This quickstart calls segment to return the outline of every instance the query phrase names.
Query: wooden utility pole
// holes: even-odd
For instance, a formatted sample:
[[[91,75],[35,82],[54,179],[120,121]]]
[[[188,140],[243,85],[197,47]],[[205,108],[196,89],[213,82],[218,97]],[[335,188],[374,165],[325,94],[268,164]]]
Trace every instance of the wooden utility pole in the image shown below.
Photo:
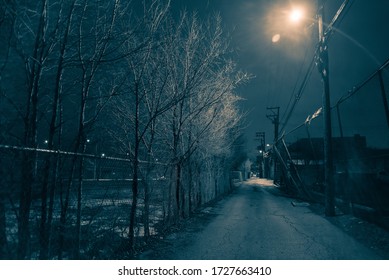
[[[265,132],[256,132],[256,136],[255,140],[259,142],[259,146],[258,144],[257,149],[259,152],[260,150],[265,151]]]
[[[255,140],[259,142],[259,144],[257,147],[258,154],[257,157],[258,165],[259,177],[264,178],[262,177],[266,177],[265,175],[266,165],[265,167],[264,156],[266,147],[265,140],[265,132],[256,132],[256,136]]]
[[[319,34],[319,54],[317,63],[318,69],[321,75],[323,86],[323,107],[324,129],[324,138],[323,136],[324,151],[325,185],[325,212],[326,216],[335,216],[335,199],[334,174],[333,157],[332,140],[330,96],[329,77],[329,66],[328,51],[327,38],[328,38],[324,32],[323,24],[324,18],[324,0],[319,0],[318,20]]]
[[[274,138],[273,153],[274,173],[273,180],[274,182],[278,181],[279,177],[278,175],[277,160],[277,156],[275,152],[275,145],[277,144],[279,131],[279,111],[280,107],[267,107],[267,111],[268,110],[271,112],[265,116],[271,120],[274,125]]]

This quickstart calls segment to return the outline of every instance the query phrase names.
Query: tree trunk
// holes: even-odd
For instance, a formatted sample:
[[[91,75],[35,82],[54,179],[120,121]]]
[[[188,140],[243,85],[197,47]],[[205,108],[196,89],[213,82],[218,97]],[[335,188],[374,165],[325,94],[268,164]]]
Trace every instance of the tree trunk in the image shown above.
[[[175,167],[175,193],[176,203],[175,208],[176,210],[174,214],[175,214],[175,218],[177,219],[180,217],[181,211],[181,198],[180,200],[181,194],[181,164],[179,163],[177,163]]]
[[[46,1],[42,1],[41,8],[39,12],[39,22],[35,41],[33,54],[31,60],[31,64],[27,63],[26,65],[29,78],[28,89],[27,108],[25,118],[25,131],[24,146],[31,148],[37,148],[37,122],[38,100],[39,86],[43,65],[43,58],[46,17]],[[25,259],[27,254],[29,238],[29,224],[32,190],[32,186],[34,182],[34,177],[36,161],[36,152],[23,152],[23,165],[22,167],[23,177],[20,198],[18,228],[18,239],[19,239],[17,255],[18,259]]]
[[[73,259],[80,259],[80,251],[81,237],[82,239],[81,232],[81,224],[82,204],[82,197],[83,177],[83,164],[84,160],[81,156],[80,161],[78,178],[77,191],[77,206],[76,221],[75,238],[75,242],[73,254]]]
[[[149,239],[150,235],[150,198],[151,192],[150,187],[148,182],[146,181],[144,185],[144,211],[143,216],[144,232],[144,236],[146,241]],[[149,178],[150,174],[151,173],[147,172],[145,180],[146,180]]]
[[[139,184],[138,180],[139,176],[138,171],[139,173],[139,150],[140,146],[139,131],[139,126],[140,118],[139,120],[140,99],[139,86],[140,85],[136,84],[135,89],[135,119],[134,148],[133,171],[132,194],[132,202],[130,214],[129,236],[129,240],[130,250],[133,251],[135,244],[135,228],[137,207],[139,188],[138,184]]]
[[[132,202],[130,216],[129,237],[129,243],[131,252],[134,248],[135,242],[135,230],[136,216],[138,197],[138,188],[139,190],[138,182],[138,163],[136,160],[134,163],[133,177],[132,188]]]
[[[50,239],[51,229],[51,225],[53,210],[53,204],[55,184],[56,177],[50,185],[50,191],[49,188],[49,179],[50,169],[54,163],[51,159],[52,155],[47,155],[45,162],[45,166],[44,170],[41,197],[41,214],[40,237],[40,259],[47,259],[48,257]],[[75,0],[71,5],[71,7],[67,19],[67,23],[66,30],[64,34],[63,41],[60,46],[60,50],[55,83],[54,96],[52,106],[51,119],[49,128],[48,149],[51,150],[54,148],[54,139],[56,131],[59,104],[60,102],[61,82],[64,69],[63,67],[66,47],[70,30],[71,20],[73,13],[75,4]],[[50,199],[49,214],[47,212],[47,196],[50,195]],[[54,174],[57,174],[57,160],[55,164],[55,169]],[[60,10],[60,15],[63,13]]]
[[[5,207],[3,199],[4,198],[0,198],[0,259],[7,259],[7,245],[6,226],[6,216]]]
[[[22,189],[20,195],[19,215],[18,220],[18,241],[19,239],[17,254],[17,259],[25,259],[27,254],[29,240],[30,236],[29,229],[30,207],[31,207],[32,194],[33,172],[35,160],[35,156],[29,156],[30,152],[23,152],[23,156],[24,160],[22,164],[22,171],[23,175],[22,184]]]
[[[40,248],[40,252],[39,259],[47,259],[48,257],[48,246],[49,240],[48,242],[49,237],[47,235],[47,208],[48,186],[49,182],[48,182],[51,164],[50,154],[48,154],[45,159],[43,179],[41,193],[41,218],[39,234]]]
[[[75,155],[72,160],[70,173],[68,181],[65,192],[65,197],[63,197],[62,186],[60,189],[61,210],[60,215],[59,236],[58,254],[58,258],[60,261],[63,257],[63,252],[65,240],[66,232],[67,213],[69,205],[70,193],[73,181],[74,173],[75,166],[77,157]]]
[[[188,207],[189,215],[192,213],[193,209],[193,192],[194,186],[193,177],[192,164],[193,163],[189,162],[188,169],[188,178],[189,182],[188,199]]]
[[[55,192],[58,178],[57,177],[59,173],[58,170],[59,168],[60,156],[58,155],[55,160],[54,165],[55,163],[54,173],[53,171],[51,183],[49,186],[49,199],[48,214],[46,231],[47,241],[47,258],[50,259],[51,257],[51,252],[50,254],[51,248],[51,240],[52,226],[54,207]]]

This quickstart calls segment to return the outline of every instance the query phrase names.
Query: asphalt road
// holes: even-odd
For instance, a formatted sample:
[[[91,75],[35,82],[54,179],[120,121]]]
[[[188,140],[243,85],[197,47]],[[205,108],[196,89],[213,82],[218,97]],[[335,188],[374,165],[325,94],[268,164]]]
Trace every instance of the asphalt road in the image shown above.
[[[192,259],[207,260],[218,259],[247,260],[251,259],[284,260],[294,259],[298,260],[349,259],[381,259],[377,254],[357,241],[334,225],[326,218],[313,212],[305,204],[292,205],[293,199],[275,194],[277,193],[267,180],[252,179],[238,187],[234,194],[219,202],[215,206],[204,209],[202,214],[184,230],[167,236],[156,249],[147,251],[140,256],[141,259]]]

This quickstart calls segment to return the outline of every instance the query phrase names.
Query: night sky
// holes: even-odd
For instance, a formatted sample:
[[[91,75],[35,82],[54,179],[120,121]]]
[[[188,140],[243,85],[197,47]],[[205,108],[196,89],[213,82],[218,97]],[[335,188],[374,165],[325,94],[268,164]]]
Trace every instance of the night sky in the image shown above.
[[[266,0],[185,0],[172,0],[172,6],[176,9],[186,7],[188,11],[197,11],[200,16],[220,12],[227,31],[232,34],[232,43],[237,52],[237,58],[240,68],[255,76],[250,83],[240,88],[238,92],[246,100],[242,102],[243,109],[249,112],[246,133],[250,152],[254,151],[255,144],[254,140],[256,131],[264,131],[266,135],[266,142],[271,143],[274,137],[273,126],[266,116],[267,112],[266,107],[280,107],[280,129],[285,118],[285,111],[293,93],[299,88],[313,55],[318,39],[317,25],[311,25],[316,11],[316,1]],[[388,21],[389,1],[374,0],[370,1],[351,1],[329,42],[331,104],[335,104],[337,100],[356,85],[362,82],[389,58],[389,27]],[[346,136],[372,133],[368,141],[372,146],[389,147],[388,130],[381,111],[382,98],[377,84],[366,88],[365,98],[351,102],[347,105],[350,109],[344,119]],[[286,132],[303,123],[307,116],[312,114],[322,105],[322,87],[319,73],[315,67],[308,81],[306,89],[296,107],[293,114],[285,128]],[[296,24],[286,21],[288,11],[294,6],[303,7],[306,13],[305,22]],[[343,1],[337,0],[327,0],[325,6],[325,21],[330,22]],[[376,111],[381,113],[377,117],[382,123],[378,124],[373,120],[363,125],[358,116],[370,115],[375,117]],[[280,34],[280,40],[276,43],[272,43],[273,34]],[[337,125],[333,117],[333,135],[337,136]],[[389,76],[386,69],[383,74],[389,89]],[[368,106],[363,103],[367,100],[375,100]],[[316,136],[321,135],[320,128]],[[372,131],[374,125],[378,126]]]

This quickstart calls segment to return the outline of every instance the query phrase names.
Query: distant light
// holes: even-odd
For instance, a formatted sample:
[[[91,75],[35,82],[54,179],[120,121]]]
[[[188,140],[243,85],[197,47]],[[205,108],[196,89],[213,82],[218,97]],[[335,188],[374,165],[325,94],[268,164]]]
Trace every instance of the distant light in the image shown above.
[[[104,157],[105,157],[105,153],[102,153],[101,156]]]
[[[90,141],[90,139],[87,139],[86,142],[89,143]]]
[[[279,41],[281,37],[281,35],[279,34],[275,34],[272,38],[272,42],[275,43],[279,42]]]
[[[270,147],[270,144],[266,144],[266,147]]]
[[[297,9],[293,9],[290,13],[289,17],[291,21],[296,23],[300,21],[301,21],[302,17],[303,19],[303,13],[304,15],[303,10],[295,8]]]
[[[48,140],[44,140],[44,143],[47,144],[48,144]]]

